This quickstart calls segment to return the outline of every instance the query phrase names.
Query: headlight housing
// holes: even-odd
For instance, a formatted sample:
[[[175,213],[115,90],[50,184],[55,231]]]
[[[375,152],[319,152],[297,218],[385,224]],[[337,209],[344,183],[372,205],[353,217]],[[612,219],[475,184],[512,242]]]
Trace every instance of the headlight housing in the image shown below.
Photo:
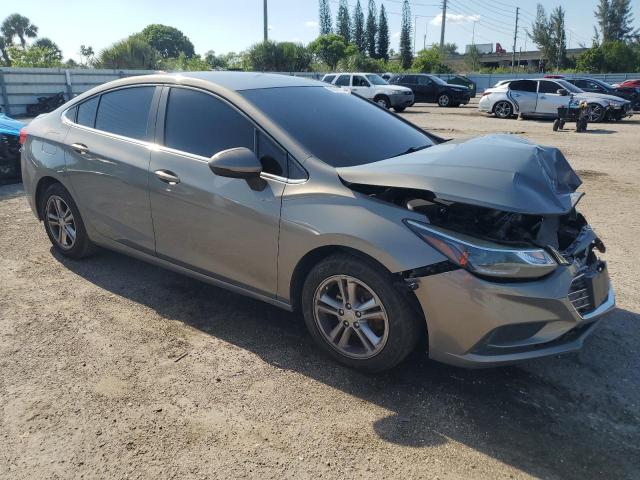
[[[558,264],[554,258],[543,249],[516,248],[506,247],[449,231],[445,229],[413,220],[408,219],[403,222],[417,235],[457,265],[473,273],[482,276],[518,279],[526,279],[537,278],[547,275],[557,268]]]

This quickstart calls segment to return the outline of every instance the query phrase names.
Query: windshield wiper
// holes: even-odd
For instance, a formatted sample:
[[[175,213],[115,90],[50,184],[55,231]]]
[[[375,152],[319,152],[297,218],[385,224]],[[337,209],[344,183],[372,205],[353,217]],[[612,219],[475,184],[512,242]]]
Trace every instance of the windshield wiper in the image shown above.
[[[427,148],[431,146],[433,146],[429,144],[425,144],[427,145],[420,146],[416,146],[408,148],[407,150],[391,157],[389,158],[392,158],[416,152]]]

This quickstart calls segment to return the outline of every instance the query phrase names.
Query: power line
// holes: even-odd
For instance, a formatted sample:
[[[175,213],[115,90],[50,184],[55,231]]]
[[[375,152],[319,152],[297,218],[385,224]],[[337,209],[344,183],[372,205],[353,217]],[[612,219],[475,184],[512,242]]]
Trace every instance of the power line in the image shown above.
[[[507,29],[504,25],[498,24],[491,21],[485,19],[480,15],[474,12],[465,12],[457,9],[459,8],[463,8],[456,4],[452,4],[456,7],[450,7],[451,11],[460,15],[467,16],[476,16],[481,18],[477,20],[473,20],[480,23],[484,27],[493,31],[497,31],[504,34],[511,34],[511,31]]]

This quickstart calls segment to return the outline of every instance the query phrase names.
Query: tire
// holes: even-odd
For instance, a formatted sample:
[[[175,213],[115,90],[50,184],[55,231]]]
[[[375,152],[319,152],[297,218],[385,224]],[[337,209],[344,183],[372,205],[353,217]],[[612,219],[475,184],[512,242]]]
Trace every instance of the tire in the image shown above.
[[[68,191],[59,183],[55,183],[48,187],[42,197],[39,208],[46,232],[53,246],[61,254],[72,259],[81,259],[91,254],[95,248],[88,236],[78,208]],[[63,216],[65,221],[65,227],[61,227],[58,222]],[[54,221],[53,217],[57,217],[58,221]],[[72,213],[70,218],[68,212]]]
[[[345,254],[339,254],[327,258],[314,267],[306,278],[302,292],[302,306],[305,322],[311,335],[320,348],[336,361],[355,369],[371,372],[379,372],[391,369],[407,357],[414,349],[423,331],[423,322],[412,305],[408,292],[403,292],[395,285],[391,275],[373,262]],[[349,299],[355,297],[357,302],[350,306]],[[326,303],[319,298],[327,299],[331,303]],[[340,295],[343,290],[346,296]],[[366,315],[371,319],[365,320]]]
[[[456,108],[460,107],[460,103],[456,102],[455,102],[451,104],[451,107]]]
[[[394,111],[398,113],[400,113],[404,111],[405,111],[406,107],[394,107]]]
[[[383,95],[379,95],[374,98],[374,102],[383,108],[388,109],[390,108],[390,103],[389,98]]]
[[[448,107],[452,106],[451,103],[451,96],[447,93],[443,93],[438,96],[437,101],[439,107]]]
[[[507,101],[503,100],[498,102],[494,105],[493,112],[497,118],[506,119],[510,118],[513,114],[513,107],[511,103]]]
[[[561,120],[557,119],[553,122],[553,126],[552,128],[554,132],[557,132],[559,128],[560,121]]]
[[[595,123],[602,122],[606,115],[606,110],[600,105],[596,103],[590,103],[587,108],[589,109],[586,113],[587,121],[590,123]]]

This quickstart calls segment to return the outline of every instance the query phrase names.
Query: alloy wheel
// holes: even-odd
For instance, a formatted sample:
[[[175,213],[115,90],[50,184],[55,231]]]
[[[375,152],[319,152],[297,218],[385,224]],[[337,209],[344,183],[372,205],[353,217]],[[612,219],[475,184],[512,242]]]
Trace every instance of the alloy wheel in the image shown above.
[[[74,245],[76,240],[76,226],[72,211],[66,202],[60,197],[56,195],[51,195],[48,200],[46,206],[46,220],[53,238],[61,249],[70,250]]]
[[[314,319],[322,335],[329,344],[341,354],[351,358],[364,359],[373,357],[383,349],[388,338],[389,324],[388,317],[382,302],[372,289],[362,281],[347,275],[338,275],[327,278],[319,285],[314,295]]]
[[[596,122],[600,121],[602,116],[603,112],[602,106],[601,106],[597,104],[593,104],[588,107],[586,114],[588,122]]]
[[[443,107],[447,107],[448,106],[450,102],[450,98],[448,95],[444,94],[438,98],[438,104]]]
[[[387,100],[385,98],[381,97],[376,102],[377,104],[383,108],[388,109],[389,107]]]
[[[497,117],[502,118],[507,118],[512,114],[512,110],[511,105],[507,102],[501,101],[503,102],[498,102],[495,106],[494,111]]]

